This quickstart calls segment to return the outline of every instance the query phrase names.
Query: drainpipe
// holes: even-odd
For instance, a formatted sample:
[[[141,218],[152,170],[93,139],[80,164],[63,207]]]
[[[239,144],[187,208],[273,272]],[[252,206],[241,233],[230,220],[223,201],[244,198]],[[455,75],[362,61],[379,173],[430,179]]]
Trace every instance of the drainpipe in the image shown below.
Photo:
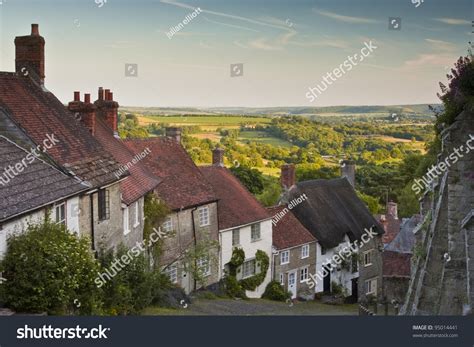
[[[192,220],[193,238],[195,250],[197,245],[196,232],[195,221],[194,217],[194,213],[197,209],[197,207],[195,207],[191,210]],[[195,291],[197,286],[196,276],[193,276],[193,285]],[[195,265],[194,263],[195,269],[196,269],[197,264],[197,260],[195,259],[194,258]]]
[[[95,237],[94,232],[95,234],[94,227],[94,216],[93,197],[93,193],[92,193],[89,195],[90,199],[90,211],[91,217],[90,215],[91,227],[91,235],[92,249],[96,255],[97,255],[95,251]]]

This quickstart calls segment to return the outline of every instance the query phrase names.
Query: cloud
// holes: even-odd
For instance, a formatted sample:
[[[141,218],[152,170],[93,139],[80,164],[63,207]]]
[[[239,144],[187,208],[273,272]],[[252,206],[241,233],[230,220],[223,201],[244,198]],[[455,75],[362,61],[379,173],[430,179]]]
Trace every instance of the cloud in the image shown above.
[[[208,19],[207,17],[203,17],[205,20],[211,23],[216,24],[222,25],[234,28],[250,31],[255,32],[259,32],[261,31],[250,28],[236,25],[222,22],[220,22]]]
[[[454,25],[470,25],[471,23],[470,21],[462,19],[450,18],[434,18],[434,20],[441,22],[445,24]]]
[[[280,45],[276,44],[272,44],[271,41],[264,38],[260,38],[253,40],[249,41],[247,45],[252,48],[263,50],[272,51],[278,50],[282,50],[284,48]]]
[[[373,19],[361,17],[356,17],[343,15],[332,12],[316,9],[318,8],[313,8],[312,11],[318,14],[329,18],[348,23],[355,24],[364,24],[381,23],[378,21]]]
[[[434,49],[446,51],[452,51],[456,50],[456,46],[452,43],[440,40],[430,39],[425,39],[425,41],[429,43]]]
[[[407,69],[424,67],[443,66],[448,66],[452,65],[455,60],[456,62],[456,56],[449,54],[420,54],[413,59],[405,61],[400,69],[406,70]]]

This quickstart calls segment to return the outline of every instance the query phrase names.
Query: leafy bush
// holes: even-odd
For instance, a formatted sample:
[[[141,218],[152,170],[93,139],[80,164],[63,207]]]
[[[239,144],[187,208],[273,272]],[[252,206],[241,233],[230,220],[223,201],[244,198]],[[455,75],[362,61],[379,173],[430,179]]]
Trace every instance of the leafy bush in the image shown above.
[[[233,298],[238,298],[247,299],[247,297],[245,291],[240,284],[236,277],[234,276],[227,275],[224,279],[224,286],[226,290],[227,295],[228,295]]]
[[[66,230],[64,226],[46,221],[35,225],[29,225],[26,232],[9,238],[6,255],[0,265],[1,270],[7,281],[2,285],[5,304],[16,311],[33,313],[46,312],[50,314],[68,314],[74,312],[82,314],[94,314],[100,311],[100,300],[101,292],[94,282],[99,267],[90,250],[90,240],[86,238],[79,238],[74,234]]]
[[[261,298],[265,298],[270,300],[281,301],[286,301],[286,300],[291,298],[291,293],[287,291],[285,291],[282,285],[277,281],[273,281],[269,282]]]

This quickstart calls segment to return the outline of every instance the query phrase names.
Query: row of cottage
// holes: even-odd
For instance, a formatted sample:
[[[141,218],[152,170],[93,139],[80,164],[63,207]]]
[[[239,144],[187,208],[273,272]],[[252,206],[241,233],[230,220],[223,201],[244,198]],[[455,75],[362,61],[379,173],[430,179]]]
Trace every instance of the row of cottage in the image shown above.
[[[5,252],[9,235],[26,230],[28,223],[40,222],[49,213],[54,222],[65,224],[71,232],[90,237],[92,249],[115,248],[121,244],[131,248],[143,239],[145,197],[151,194],[168,206],[170,212],[159,228],[173,234],[165,239],[160,264],[173,282],[188,292],[219,282],[228,272],[228,267],[236,249],[243,249],[245,256],[237,271],[239,279],[249,278],[264,270],[256,257],[258,251],[264,252],[269,260],[267,272],[259,285],[246,293],[250,297],[260,297],[270,280],[278,280],[294,297],[313,298],[315,293],[332,291],[337,286],[348,296],[364,301],[368,296],[382,296],[382,236],[384,229],[357,196],[353,187],[355,164],[349,161],[344,163],[341,178],[329,180],[315,180],[295,182],[295,165],[283,165],[281,175],[283,193],[278,206],[264,208],[224,166],[224,150],[214,148],[212,166],[196,166],[181,145],[180,128],[167,128],[166,136],[143,139],[120,139],[117,130],[118,104],[110,90],[99,88],[97,100],[92,103],[90,94],[85,94],[82,101],[79,91],[74,93],[74,99],[65,107],[45,86],[44,38],[40,36],[38,26],[33,23],[30,35],[15,38],[16,56],[16,72],[0,72],[0,259]],[[206,238],[213,240],[218,246],[209,250],[219,261],[211,263],[209,254],[196,260],[205,280],[205,284],[198,284],[186,267],[183,255],[200,240]]]

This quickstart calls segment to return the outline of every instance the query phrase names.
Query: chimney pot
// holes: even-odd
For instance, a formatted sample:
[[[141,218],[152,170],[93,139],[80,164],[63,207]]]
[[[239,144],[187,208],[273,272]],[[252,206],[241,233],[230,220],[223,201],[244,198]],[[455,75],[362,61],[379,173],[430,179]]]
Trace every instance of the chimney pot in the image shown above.
[[[89,93],[85,93],[84,96],[84,102],[88,104],[90,103],[90,95]]]
[[[105,89],[105,100],[108,101],[109,99],[110,89]]]
[[[346,177],[346,178],[352,186],[354,189],[355,187],[355,176],[356,166],[354,161],[352,160],[343,160],[341,164],[341,177]]]
[[[102,87],[99,87],[98,92],[98,100],[104,100],[104,91]]]
[[[109,100],[112,101],[113,101],[113,92],[109,92]]]
[[[214,166],[218,166],[223,167],[224,165],[224,157],[223,159],[224,154],[224,150],[221,148],[215,148],[212,152],[212,163]]]
[[[31,24],[31,35],[34,36],[39,36],[39,25],[37,24]]]
[[[295,165],[293,164],[284,164],[281,168],[281,176],[280,178],[282,187],[289,190],[292,186],[294,186],[296,182],[295,173]]]
[[[78,91],[74,91],[74,101],[80,101],[80,92]]]
[[[176,142],[181,143],[181,128],[177,127],[168,127],[164,130],[166,131],[166,136],[171,138],[175,140]]]

